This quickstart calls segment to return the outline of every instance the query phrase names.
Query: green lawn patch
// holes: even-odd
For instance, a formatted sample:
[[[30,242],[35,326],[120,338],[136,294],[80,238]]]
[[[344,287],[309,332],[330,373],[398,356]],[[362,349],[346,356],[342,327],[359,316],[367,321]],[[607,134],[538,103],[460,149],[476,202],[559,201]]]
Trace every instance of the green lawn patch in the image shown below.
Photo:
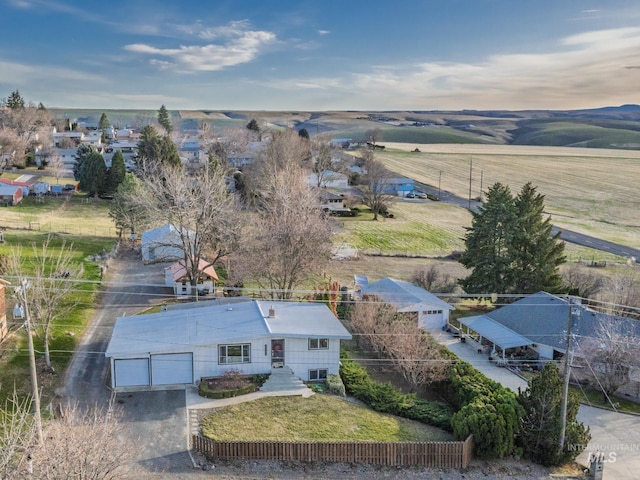
[[[592,406],[614,410],[610,402],[605,400],[601,391],[597,391],[592,389],[582,388],[574,385],[570,385],[570,390],[574,392],[579,398],[581,403]],[[631,401],[617,396],[611,396],[611,401],[615,405],[615,409],[620,412],[640,414],[640,404]]]
[[[439,429],[389,415],[384,415],[337,397],[318,394],[308,398],[296,397],[268,397],[219,409],[205,418],[202,425],[204,436],[219,441],[232,441],[236,440],[251,441],[436,441],[450,441],[455,439],[450,434]]]

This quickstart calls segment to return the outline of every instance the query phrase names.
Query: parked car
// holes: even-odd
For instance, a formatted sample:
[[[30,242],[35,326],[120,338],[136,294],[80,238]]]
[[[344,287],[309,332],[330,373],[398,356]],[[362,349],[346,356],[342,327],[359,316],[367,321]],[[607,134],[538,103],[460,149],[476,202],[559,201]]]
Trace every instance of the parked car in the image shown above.
[[[421,192],[417,192],[413,195],[415,195],[415,198],[423,199],[427,199],[428,198],[426,193]]]
[[[407,193],[405,197],[406,198],[416,198],[416,195],[413,193]]]

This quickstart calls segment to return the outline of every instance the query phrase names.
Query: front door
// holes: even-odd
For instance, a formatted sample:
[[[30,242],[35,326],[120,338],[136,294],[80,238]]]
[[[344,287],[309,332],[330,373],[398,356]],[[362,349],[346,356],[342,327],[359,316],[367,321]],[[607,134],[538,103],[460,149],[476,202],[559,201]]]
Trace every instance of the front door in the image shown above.
[[[272,339],[271,344],[271,364],[272,368],[280,368],[284,367],[285,363],[285,339]]]

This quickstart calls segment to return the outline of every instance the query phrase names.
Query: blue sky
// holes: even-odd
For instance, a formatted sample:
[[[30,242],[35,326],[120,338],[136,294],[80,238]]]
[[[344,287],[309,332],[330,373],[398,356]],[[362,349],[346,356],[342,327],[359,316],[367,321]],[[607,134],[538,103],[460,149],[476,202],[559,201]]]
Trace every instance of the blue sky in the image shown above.
[[[0,0],[2,35],[0,42],[0,98],[18,88],[25,99],[51,107],[84,108],[157,108],[164,103],[168,109],[251,110],[363,110],[556,109],[587,108],[640,102],[640,0],[217,0],[213,1],[115,0],[104,2],[49,0]]]

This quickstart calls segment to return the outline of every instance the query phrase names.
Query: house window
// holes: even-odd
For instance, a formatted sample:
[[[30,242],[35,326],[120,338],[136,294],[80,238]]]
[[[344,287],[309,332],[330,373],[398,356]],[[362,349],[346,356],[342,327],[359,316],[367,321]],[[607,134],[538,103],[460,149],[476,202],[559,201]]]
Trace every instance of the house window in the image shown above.
[[[329,347],[329,342],[328,338],[310,338],[308,342],[309,347],[308,345],[309,350],[322,349],[328,349]]]
[[[309,381],[326,381],[327,377],[327,369],[315,369],[313,370],[309,370]]]
[[[251,344],[237,344],[233,345],[219,345],[219,364],[228,364],[249,363],[251,362],[250,351]]]

